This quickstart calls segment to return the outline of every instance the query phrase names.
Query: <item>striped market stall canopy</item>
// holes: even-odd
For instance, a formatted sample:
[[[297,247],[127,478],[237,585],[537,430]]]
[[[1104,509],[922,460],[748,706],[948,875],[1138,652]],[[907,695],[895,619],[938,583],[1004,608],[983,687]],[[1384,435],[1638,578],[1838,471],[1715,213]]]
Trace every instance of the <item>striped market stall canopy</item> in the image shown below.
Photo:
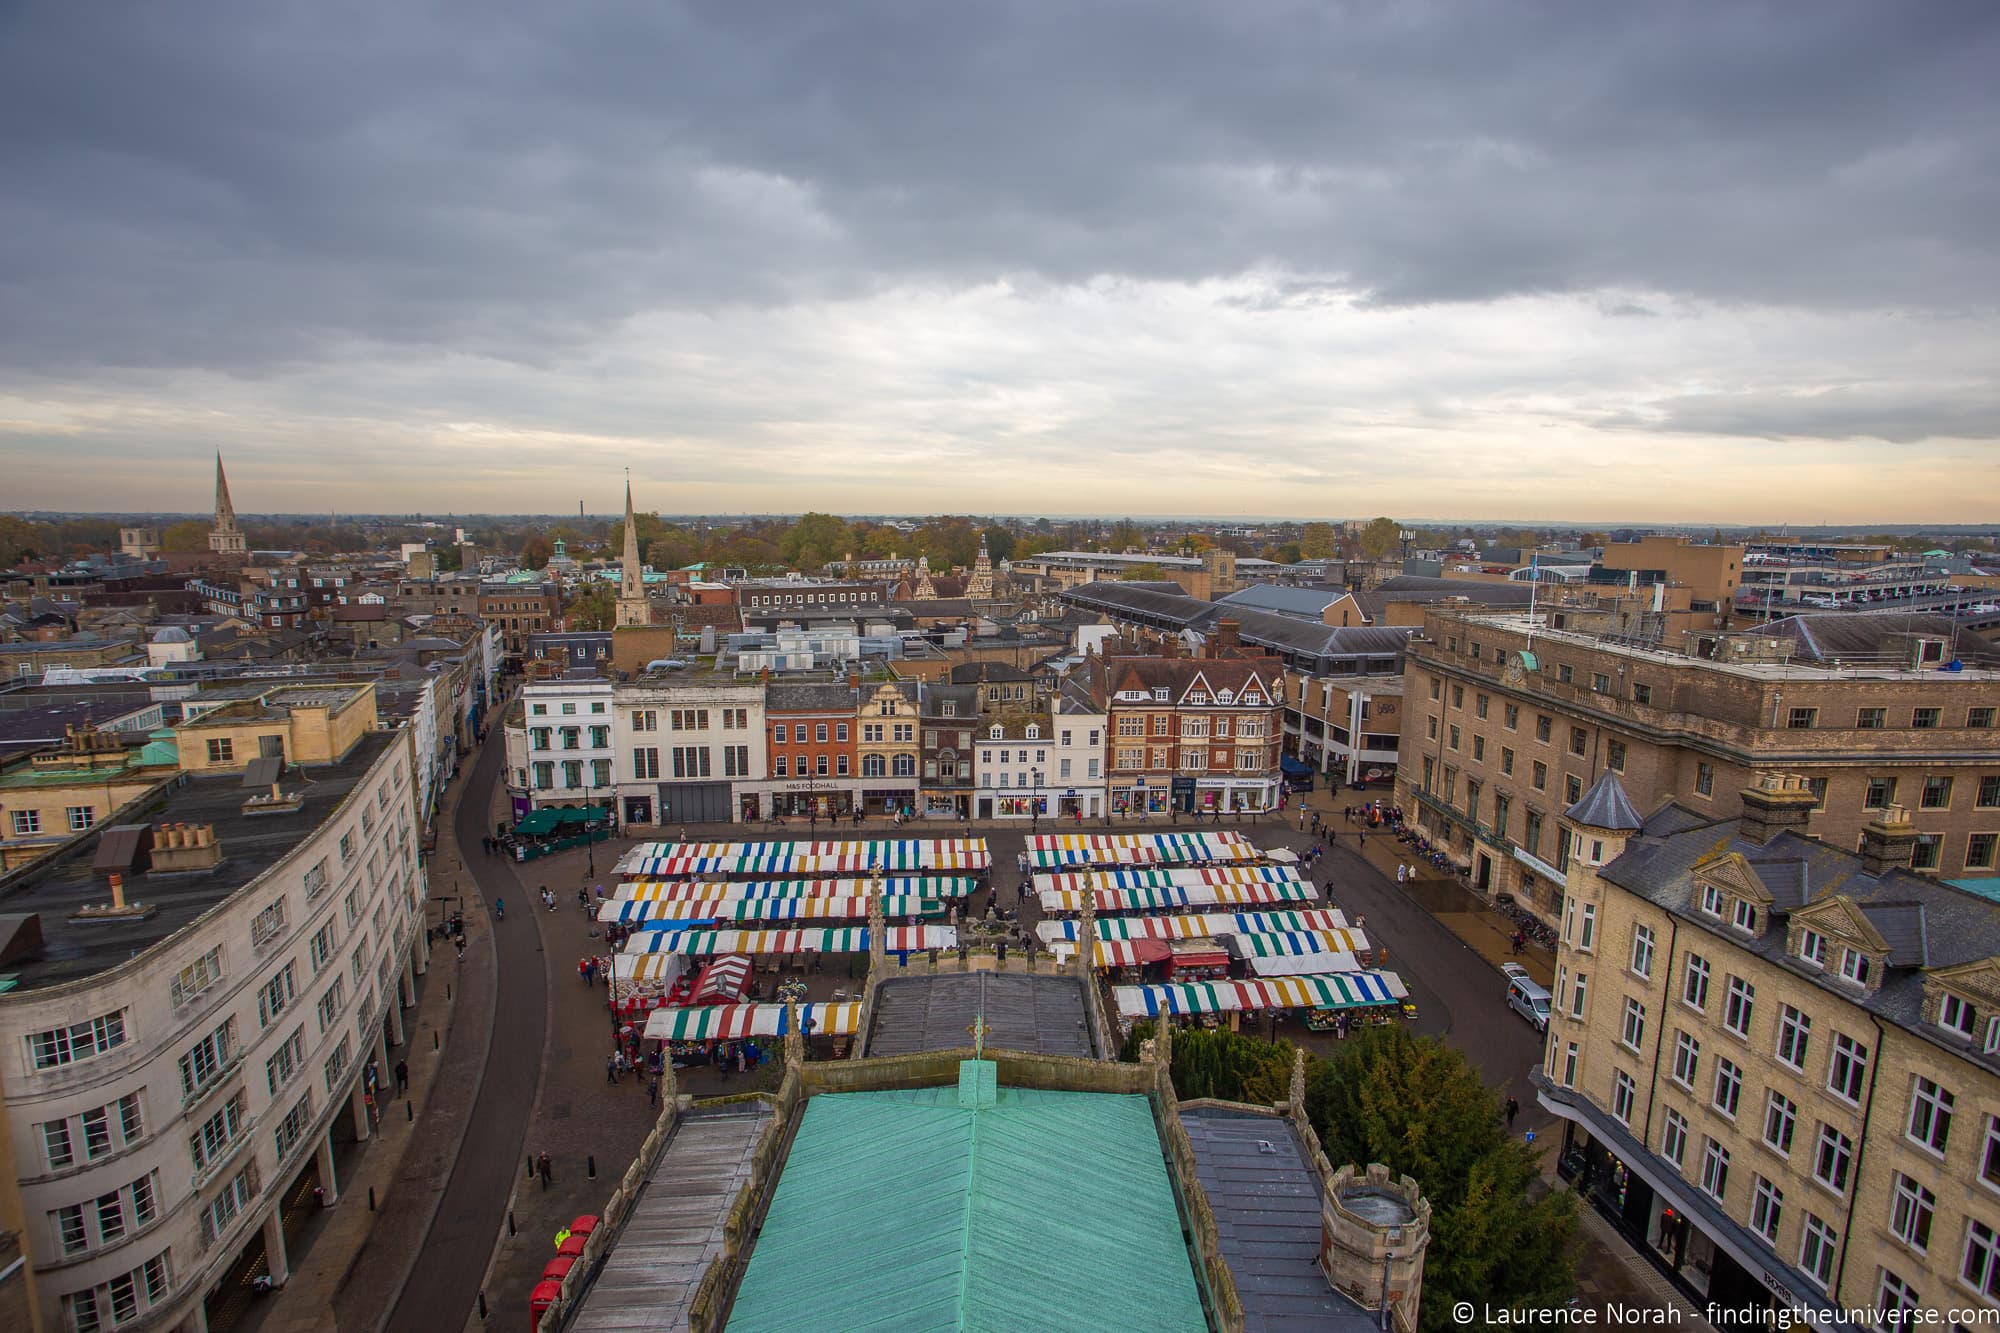
[[[695,1004],[739,1003],[747,991],[751,981],[753,964],[749,956],[729,955],[717,959],[702,970],[694,984],[691,1002]]]
[[[1289,956],[1261,956],[1248,959],[1248,969],[1258,977],[1358,972],[1364,969],[1356,954],[1344,952],[1312,952]]]
[[[817,952],[824,953],[864,953],[868,951],[868,927],[772,929],[701,929],[681,931],[642,931],[626,943],[622,954],[636,956],[631,980],[645,982],[672,970],[665,965],[675,955],[703,956],[732,953],[757,954]],[[890,954],[957,947],[957,929],[945,926],[886,926],[885,948]],[[661,965],[649,970],[638,965],[657,959]]]
[[[693,1041],[736,1040],[750,1037],[786,1035],[789,1020],[788,1007],[780,1004],[730,1004],[670,1007],[656,1009],[647,1017],[644,1038],[661,1041]],[[819,1035],[852,1035],[856,1030],[861,1005],[856,1002],[806,1003],[798,1006],[800,1022],[806,1031]]]
[[[1197,886],[1297,882],[1302,878],[1294,868],[1266,865],[1229,865],[1221,866],[1169,868],[1127,868],[1096,871],[1039,873],[1032,876],[1036,891],[1058,890],[1065,891],[1154,888],[1185,888]]]
[[[598,912],[599,921],[634,923],[660,928],[675,928],[674,923],[718,921],[865,920],[870,912],[868,898],[803,897],[730,900],[640,900],[604,903]],[[946,905],[938,899],[886,895],[883,900],[884,915],[891,918],[942,916]]]
[[[1035,867],[1049,869],[1072,866],[1171,865],[1199,862],[1257,861],[1263,855],[1244,835],[1232,832],[1147,834],[1056,834],[1031,836],[1027,841],[1028,856]]]
[[[1093,889],[1096,913],[1162,910],[1193,907],[1274,905],[1317,900],[1311,886],[1296,880],[1285,882],[1202,885],[1181,887]],[[1044,889],[1038,895],[1044,913],[1074,913],[1082,911],[1083,891]]]
[[[1192,938],[1294,931],[1325,931],[1350,933],[1345,916],[1334,908],[1299,911],[1279,911],[1226,914],[1214,913],[1159,917],[1123,917],[1096,920],[1095,925],[1099,938]],[[1076,939],[1079,921],[1072,918],[1038,923],[1036,930],[1045,943]]]
[[[864,897],[879,888],[885,895],[953,899],[962,899],[972,891],[976,880],[968,876],[895,876],[878,879],[856,877],[728,882],[716,881],[657,882],[633,881],[617,885],[612,900],[729,900],[759,898],[824,897]]]
[[[687,878],[706,875],[745,876],[784,876],[851,875],[871,872],[980,871],[990,867],[990,855],[984,838],[683,843],[644,843],[632,849],[619,862],[615,871],[626,878]]]
[[[1122,1018],[1233,1012],[1252,1012],[1277,1009],[1348,1009],[1396,1004],[1408,993],[1398,974],[1385,971],[1362,971],[1348,973],[1271,978],[1251,981],[1222,981],[1115,987],[1112,992]]]
[[[1346,953],[1366,950],[1366,937],[1357,929],[1272,932],[1231,936],[1228,947],[1234,956],[1248,959],[1278,957],[1294,957],[1319,953]]]
[[[1137,967],[1165,961],[1172,956],[1172,948],[1167,940],[1099,940],[1096,945],[1094,966],[1098,968]],[[1064,941],[1051,946],[1051,955],[1059,965],[1066,964],[1075,951],[1075,943]]]

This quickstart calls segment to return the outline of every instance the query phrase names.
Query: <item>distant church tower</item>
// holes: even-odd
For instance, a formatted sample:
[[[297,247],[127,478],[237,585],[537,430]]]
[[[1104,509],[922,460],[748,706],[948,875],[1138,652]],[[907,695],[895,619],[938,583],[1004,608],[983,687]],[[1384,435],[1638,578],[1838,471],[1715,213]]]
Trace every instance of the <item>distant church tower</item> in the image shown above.
[[[935,600],[938,596],[932,579],[932,572],[929,567],[927,555],[921,555],[917,567],[917,579],[911,596],[916,600]]]
[[[615,607],[615,627],[649,626],[652,622],[651,606],[645,590],[632,497],[628,478],[626,489],[625,524],[620,588]]]
[[[241,555],[247,552],[246,540],[236,521],[219,450],[216,459],[216,481],[214,525],[208,538],[211,551],[215,553]]]
[[[965,596],[970,599],[991,599],[994,594],[993,567],[986,542],[982,537],[973,571],[965,589]]]

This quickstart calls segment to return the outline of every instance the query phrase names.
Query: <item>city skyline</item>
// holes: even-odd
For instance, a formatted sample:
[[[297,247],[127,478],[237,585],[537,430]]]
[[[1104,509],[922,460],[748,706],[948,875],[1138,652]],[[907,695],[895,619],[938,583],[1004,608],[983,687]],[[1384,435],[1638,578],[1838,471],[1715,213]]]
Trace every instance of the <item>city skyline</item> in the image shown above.
[[[950,12],[867,5],[812,15],[503,6],[459,13],[382,5],[370,15],[224,6],[130,13],[73,6],[15,14],[0,54],[10,253],[0,288],[0,453],[11,509],[200,512],[209,451],[224,451],[243,512],[606,513],[627,466],[641,509],[670,513],[1088,513],[1245,519],[1514,512],[1548,523],[1835,525],[1975,522],[2000,510],[2000,272],[1992,231],[2000,21],[1983,7],[1544,11],[1465,5],[1387,11],[1135,10],[1113,5]]]

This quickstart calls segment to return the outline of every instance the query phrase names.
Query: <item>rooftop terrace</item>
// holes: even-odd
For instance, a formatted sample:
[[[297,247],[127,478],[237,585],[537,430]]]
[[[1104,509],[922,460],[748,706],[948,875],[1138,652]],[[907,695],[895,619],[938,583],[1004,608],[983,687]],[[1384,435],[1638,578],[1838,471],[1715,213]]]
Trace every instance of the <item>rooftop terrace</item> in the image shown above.
[[[305,804],[296,812],[244,816],[241,805],[248,794],[241,772],[189,778],[185,786],[172,787],[143,813],[123,816],[121,822],[212,824],[225,859],[210,872],[134,876],[125,883],[126,901],[150,904],[160,909],[146,920],[76,923],[69,917],[81,907],[109,902],[108,880],[92,867],[104,830],[50,861],[34,863],[0,885],[0,915],[39,914],[43,943],[39,951],[0,972],[0,985],[22,990],[48,987],[93,976],[168,938],[281,861],[332,816],[363,776],[402,733],[368,732],[340,763],[288,771],[283,790],[302,794]]]

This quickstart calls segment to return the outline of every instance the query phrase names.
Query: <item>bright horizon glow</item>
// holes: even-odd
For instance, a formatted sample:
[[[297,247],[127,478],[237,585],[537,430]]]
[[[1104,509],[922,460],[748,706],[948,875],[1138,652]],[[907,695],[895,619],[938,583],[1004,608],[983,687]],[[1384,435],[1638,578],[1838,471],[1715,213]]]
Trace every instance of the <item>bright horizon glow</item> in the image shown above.
[[[1079,514],[1231,520],[1535,514],[1523,523],[1768,526],[1982,524],[2000,513],[2000,180],[1999,14],[1831,1],[1808,12],[1607,7],[1558,15],[1449,3],[1431,9],[1130,11],[1105,4],[917,12],[856,6],[774,16],[701,6],[485,5],[474,23],[381,0],[364,16],[309,7],[121,11],[50,5],[17,15],[0,59],[9,254],[0,272],[0,503],[13,510],[205,513],[218,448],[242,513],[616,514],[627,467],[640,508],[665,514]]]

